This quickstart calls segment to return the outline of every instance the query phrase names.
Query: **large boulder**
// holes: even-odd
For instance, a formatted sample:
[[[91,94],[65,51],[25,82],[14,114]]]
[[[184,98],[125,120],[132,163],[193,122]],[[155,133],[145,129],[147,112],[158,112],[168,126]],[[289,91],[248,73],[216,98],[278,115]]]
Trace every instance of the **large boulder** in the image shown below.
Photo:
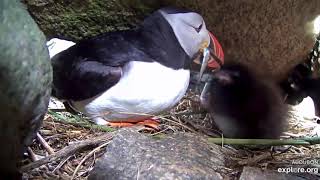
[[[305,60],[314,43],[314,35],[311,33],[312,29],[312,22],[320,12],[320,0],[310,0],[307,2],[303,0],[293,0],[289,1],[277,0],[264,1],[250,0],[235,0],[231,1],[219,0],[162,0],[158,1],[136,0],[79,0],[75,1],[65,0],[52,1],[40,0],[23,0],[27,5],[28,9],[47,36],[47,37],[60,36],[70,39],[77,40],[105,32],[132,28],[147,15],[156,9],[169,5],[188,8],[200,12],[204,17],[209,29],[215,34],[223,46],[226,56],[226,61],[239,61],[252,66],[263,74],[270,76],[278,80],[284,79],[290,70],[297,64]]]
[[[22,158],[24,148],[31,143],[38,129],[39,129],[48,105],[51,91],[52,71],[50,63],[48,51],[45,44],[45,37],[23,6],[16,0],[1,0],[0,3],[0,68],[0,143],[4,146],[0,150],[0,179],[14,179],[19,176],[17,166],[18,161]]]
[[[218,179],[222,179],[222,175],[217,170],[225,165],[228,155],[228,151],[219,145],[209,145],[205,138],[194,134],[183,133],[177,134],[164,138],[156,139],[139,133],[132,129],[121,129],[113,139],[111,144],[108,145],[106,153],[99,159],[89,177],[90,180],[109,179],[127,180],[132,179],[169,179],[206,179],[211,180]]]
[[[217,36],[223,47],[226,55],[226,61],[230,60],[244,63],[250,65],[263,75],[267,75],[281,81],[293,67],[306,59],[315,42],[315,35],[312,33],[313,27],[312,21],[320,14],[320,1],[316,0],[312,0],[307,2],[303,0],[284,1],[280,0],[260,1],[253,0],[213,1],[207,2],[209,9],[203,13],[209,23],[209,28],[213,30],[214,34]]]

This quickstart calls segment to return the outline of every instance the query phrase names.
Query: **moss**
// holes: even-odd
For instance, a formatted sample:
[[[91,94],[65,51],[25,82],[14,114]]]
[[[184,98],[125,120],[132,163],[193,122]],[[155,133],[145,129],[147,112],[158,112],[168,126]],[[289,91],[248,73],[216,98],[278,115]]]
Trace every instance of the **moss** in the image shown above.
[[[47,38],[57,37],[61,37],[72,40],[78,40],[89,36],[93,36],[104,32],[108,32],[118,30],[126,30],[134,27],[144,19],[144,17],[155,10],[164,6],[173,6],[177,4],[183,4],[183,2],[164,0],[50,0],[21,0],[26,5],[29,12],[34,18],[44,33],[46,34]],[[187,4],[182,7],[194,7],[195,3],[196,2],[192,1],[192,5]]]
[[[73,40],[78,40],[89,36],[93,36],[105,32],[128,29],[135,27],[144,17],[156,9],[165,6],[172,6],[188,8],[198,12],[204,17],[207,27],[217,37],[225,52],[225,59],[231,59],[238,62],[255,67],[261,74],[266,75],[279,80],[284,78],[289,71],[297,64],[303,61],[314,44],[314,37],[307,33],[304,26],[307,22],[311,22],[320,12],[319,8],[320,0],[312,0],[308,3],[302,0],[284,1],[279,0],[263,1],[248,0],[244,1],[204,0],[100,0],[23,0],[27,6],[29,11],[35,19],[48,38],[57,37]]]
[[[135,9],[126,8],[120,3],[125,3],[123,2],[115,0],[88,0],[78,1],[80,0],[72,1],[66,0],[48,1],[46,4],[41,1],[29,0],[24,0],[30,13],[32,15],[48,38],[55,37],[62,37],[73,40],[78,40],[89,36],[93,36],[105,32],[128,29],[133,27],[142,20],[144,13],[136,13]],[[142,6],[143,12],[150,12],[143,7]]]
[[[57,37],[73,40],[77,40],[106,32],[129,29],[135,27],[144,17],[160,7],[167,6],[172,6],[176,5],[184,7],[188,7],[194,9],[198,9],[196,1],[188,1],[185,3],[184,1],[154,0],[72,0],[53,0],[49,1],[41,0],[22,0],[26,5],[29,12],[34,18],[48,38]]]

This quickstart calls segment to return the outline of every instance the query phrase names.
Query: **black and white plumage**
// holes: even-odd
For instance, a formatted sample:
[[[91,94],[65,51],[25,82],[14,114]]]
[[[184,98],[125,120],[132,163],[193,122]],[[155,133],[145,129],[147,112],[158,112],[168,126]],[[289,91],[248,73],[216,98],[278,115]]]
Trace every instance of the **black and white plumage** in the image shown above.
[[[298,64],[292,71],[289,75],[287,79],[283,81],[280,85],[283,91],[284,96],[285,94],[286,103],[290,104],[295,105],[302,102],[302,100],[308,96],[310,96],[312,99],[314,103],[315,113],[316,117],[320,115],[320,79],[317,74],[317,72],[312,71],[315,65],[313,65],[309,62],[303,62],[305,63]]]
[[[145,118],[145,116],[137,114],[156,114],[174,106],[184,95],[188,87],[190,74],[189,67],[194,56],[201,50],[209,46],[210,40],[209,32],[202,17],[198,14],[194,12],[172,8],[164,8],[155,12],[145,19],[141,27],[134,30],[107,33],[90,39],[81,41],[75,45],[53,57],[52,62],[54,75],[53,84],[53,95],[60,99],[68,100],[75,109],[91,117],[99,124],[107,124],[107,121]]]
[[[305,94],[311,97],[314,103],[315,113],[315,115],[319,117],[320,115],[320,78],[313,78],[309,77],[311,78],[305,78],[302,83],[303,88],[302,91],[304,91]]]
[[[225,137],[236,138],[278,138],[283,131],[286,123],[287,113],[287,109],[282,100],[281,93],[277,86],[270,80],[263,78],[251,71],[248,67],[238,64],[231,64],[223,67],[214,73],[210,82],[204,89],[201,95],[201,103],[212,114],[214,121],[222,132]]]

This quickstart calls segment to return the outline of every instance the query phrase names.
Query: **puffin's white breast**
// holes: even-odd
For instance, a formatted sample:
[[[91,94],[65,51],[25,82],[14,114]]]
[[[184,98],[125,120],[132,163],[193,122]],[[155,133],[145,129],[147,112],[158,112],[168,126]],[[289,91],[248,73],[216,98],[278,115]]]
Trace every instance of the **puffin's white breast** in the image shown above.
[[[185,69],[175,70],[162,65],[156,62],[149,63],[145,62],[133,61],[125,65],[123,72],[123,76],[117,84],[108,90],[92,98],[83,101],[71,102],[75,109],[82,112],[90,117],[103,117],[103,119],[108,121],[124,119],[136,119],[146,117],[138,114],[157,114],[174,106],[185,94],[189,83],[190,71]]]

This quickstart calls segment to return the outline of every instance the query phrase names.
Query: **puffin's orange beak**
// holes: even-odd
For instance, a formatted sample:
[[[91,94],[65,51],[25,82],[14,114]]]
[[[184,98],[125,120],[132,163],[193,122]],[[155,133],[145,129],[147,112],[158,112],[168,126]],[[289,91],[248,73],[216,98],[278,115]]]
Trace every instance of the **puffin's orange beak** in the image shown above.
[[[210,41],[209,49],[210,53],[210,58],[207,65],[210,68],[216,69],[221,67],[224,63],[224,53],[220,44],[215,36],[210,32],[209,31]]]
[[[224,54],[221,46],[217,39],[215,38],[211,32],[209,32],[210,40],[210,42],[209,47],[207,42],[204,43],[203,48],[202,46],[200,50],[202,57],[203,58],[197,59],[193,62],[200,64],[201,64],[201,66],[199,74],[198,82],[200,82],[203,74],[206,68],[208,67],[214,69],[220,69],[224,62]]]

